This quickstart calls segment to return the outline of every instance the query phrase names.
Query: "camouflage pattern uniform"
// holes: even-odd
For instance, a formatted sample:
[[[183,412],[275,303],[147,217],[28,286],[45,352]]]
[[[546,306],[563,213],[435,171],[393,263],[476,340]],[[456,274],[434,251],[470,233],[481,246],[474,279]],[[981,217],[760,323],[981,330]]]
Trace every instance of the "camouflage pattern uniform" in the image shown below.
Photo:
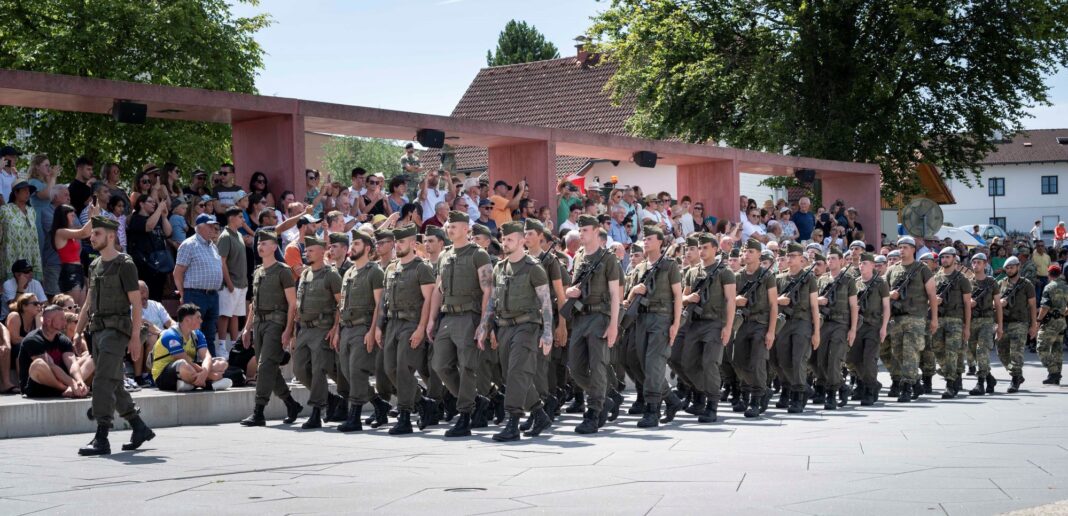
[[[977,377],[985,380],[990,373],[990,353],[994,346],[995,326],[993,300],[1000,299],[1000,291],[998,281],[988,276],[975,283],[973,292],[978,293],[973,299],[976,304],[973,310],[969,343],[969,348],[974,351],[977,368]]]
[[[936,290],[944,289],[942,297],[943,301],[939,307],[939,325],[932,338],[932,348],[941,367],[941,373],[946,382],[947,387],[955,385],[960,378],[961,372],[958,368],[963,343],[964,311],[963,296],[972,292],[971,282],[958,270],[946,275],[944,269],[935,274]]]
[[[1047,284],[1042,293],[1041,306],[1046,307],[1048,320],[1042,325],[1038,333],[1039,354],[1043,365],[1047,370],[1050,377],[1060,379],[1063,357],[1063,336],[1066,325],[1064,311],[1068,304],[1068,286],[1063,277],[1059,277]]]
[[[907,386],[916,383],[920,357],[927,335],[927,320],[925,316],[928,309],[928,303],[925,285],[933,274],[927,266],[918,260],[907,266],[899,263],[888,270],[887,279],[893,290],[906,291],[905,296],[892,303],[892,318],[888,338],[891,343],[892,356],[897,362],[901,379]],[[917,266],[921,269],[915,271],[907,285],[900,285]]]
[[[1003,320],[1004,324],[1003,337],[997,343],[998,358],[1014,378],[1022,378],[1023,352],[1028,336],[1030,317],[1028,300],[1035,298],[1035,290],[1033,284],[1021,275],[1017,275],[1016,281],[1012,282],[1008,278],[1001,280],[999,287],[1003,296],[1010,295],[1010,291],[1017,282],[1023,282],[1011,294],[1011,298],[1006,299],[1007,303],[1004,308]]]

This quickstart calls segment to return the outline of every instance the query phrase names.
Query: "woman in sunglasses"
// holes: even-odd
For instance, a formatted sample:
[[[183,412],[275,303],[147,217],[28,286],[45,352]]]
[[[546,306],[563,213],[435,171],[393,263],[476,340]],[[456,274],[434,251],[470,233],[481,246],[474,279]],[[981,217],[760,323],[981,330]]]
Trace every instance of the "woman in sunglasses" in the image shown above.
[[[133,187],[131,193],[129,195],[130,205],[136,205],[136,203],[139,198],[150,194],[155,183],[157,176],[152,175],[147,171],[141,171],[136,174]]]
[[[34,293],[25,293],[18,296],[14,302],[9,306],[11,310],[6,319],[6,326],[10,335],[9,339],[12,347],[13,356],[17,357],[23,338],[39,326],[39,319],[42,309],[41,302]]]
[[[369,178],[366,182],[367,186],[367,190],[366,194],[357,198],[357,209],[361,214],[365,214],[369,219],[380,214],[386,216],[391,214],[387,200],[383,190],[385,180],[383,175],[376,173]]]
[[[255,171],[251,177],[248,191],[250,195],[255,194],[260,194],[266,202],[266,206],[275,207],[275,200],[269,188],[269,184],[267,176],[262,171]]]

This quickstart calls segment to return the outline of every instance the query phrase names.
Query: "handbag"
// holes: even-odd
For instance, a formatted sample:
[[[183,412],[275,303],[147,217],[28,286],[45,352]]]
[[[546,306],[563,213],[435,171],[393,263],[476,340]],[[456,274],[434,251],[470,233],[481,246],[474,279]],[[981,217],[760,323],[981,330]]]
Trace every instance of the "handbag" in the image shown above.
[[[152,251],[144,257],[146,266],[154,272],[161,274],[169,274],[174,271],[175,264],[174,259],[171,255],[169,250],[165,248]]]

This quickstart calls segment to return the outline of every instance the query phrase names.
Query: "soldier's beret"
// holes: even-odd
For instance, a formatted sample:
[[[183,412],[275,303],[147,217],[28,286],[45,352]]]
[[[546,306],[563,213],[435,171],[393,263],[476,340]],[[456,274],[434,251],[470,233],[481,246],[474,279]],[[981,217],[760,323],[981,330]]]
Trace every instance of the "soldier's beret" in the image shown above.
[[[643,245],[640,243],[633,243],[630,248],[630,252],[633,253],[642,253],[644,252]]]
[[[643,230],[646,236],[654,235],[659,237],[662,240],[666,237],[662,229],[657,226],[644,226]]]
[[[91,220],[91,225],[93,229],[97,229],[118,230],[119,228],[118,222],[103,216],[94,216]]]
[[[472,228],[473,235],[481,235],[492,239],[492,233],[490,229],[486,226],[481,224],[475,223]]]
[[[1021,264],[1020,263],[1019,259],[1014,256],[1009,258],[1004,262],[1003,267],[1015,266],[1019,266]]]
[[[874,258],[874,262],[877,264],[883,263],[887,263],[887,257],[883,255],[875,255]]]
[[[522,234],[524,230],[523,224],[518,222],[509,222],[502,225],[500,229],[502,235],[508,235],[516,233]]]
[[[933,261],[934,260],[934,256],[931,252],[927,252],[922,254],[919,258],[919,260],[923,261],[925,260],[929,260]]]
[[[980,260],[985,261],[987,261],[987,256],[983,253],[977,253],[972,256],[971,260],[972,262]]]
[[[821,253],[817,252],[813,254],[812,259],[814,261],[826,261],[826,257]]]
[[[732,248],[729,253],[729,258],[739,258],[740,256],[740,252],[739,248]]]
[[[353,230],[351,233],[354,242],[357,239],[362,241],[369,246],[373,246],[375,242],[371,235],[365,232],[357,230]]]
[[[699,245],[707,244],[711,244],[715,247],[719,247],[719,244],[715,236],[710,233],[700,233],[697,237]]]
[[[386,229],[378,230],[374,231],[375,240],[377,241],[392,240],[396,239],[394,234],[392,230]]]
[[[761,252],[760,256],[760,260],[763,261],[767,260],[770,261],[774,261],[775,259],[775,255],[770,251],[766,250]]]
[[[446,233],[442,228],[435,226],[429,226],[426,230],[426,235],[435,237],[442,241],[446,245],[452,245],[451,241],[448,237]]]
[[[577,223],[579,227],[588,226],[595,227],[599,227],[598,221],[596,217],[588,214],[584,214],[579,216]]]
[[[454,210],[449,212],[447,221],[450,223],[456,223],[460,222],[465,223],[469,223],[470,219],[468,214],[464,212]]]
[[[326,243],[321,239],[313,235],[307,235],[304,240],[304,244],[306,247],[313,246],[321,246],[325,247]]]
[[[863,262],[875,262],[875,257],[872,253],[866,252],[864,252],[860,254],[862,263]]]
[[[1028,247],[1024,246],[1020,246],[1017,250],[1017,254],[1020,255],[1030,256],[1031,251]]]
[[[260,230],[256,232],[260,241],[272,241],[278,244],[278,237],[276,233],[272,231],[266,230]]]
[[[900,250],[895,249],[890,251],[887,256],[888,258],[892,257],[899,258],[901,255]]]
[[[866,249],[866,244],[862,241],[858,240],[854,240],[848,246],[850,249],[859,247],[861,250]]]
[[[759,251],[763,250],[763,246],[758,240],[750,238],[747,241],[744,246],[747,249],[751,249]]]
[[[785,245],[785,250],[787,254],[792,253],[803,253],[804,249],[801,245],[795,242],[790,242]]]
[[[545,227],[541,222],[536,219],[530,218],[525,220],[524,231],[535,231],[540,233],[544,233]]]
[[[952,247],[945,247],[939,251],[938,255],[939,257],[946,256],[957,256],[957,250]]]
[[[410,224],[399,228],[395,228],[393,232],[394,237],[398,240],[406,238],[414,237],[418,232],[418,227],[413,224]]]
[[[685,243],[687,247],[698,247],[700,244],[698,239],[696,235],[691,234],[685,238]]]
[[[916,243],[914,238],[910,236],[903,236],[898,239],[897,244],[898,246],[903,245],[909,245],[916,248]]]
[[[814,250],[818,252],[822,252],[822,246],[817,243],[813,242],[808,244],[805,248],[807,250]]]

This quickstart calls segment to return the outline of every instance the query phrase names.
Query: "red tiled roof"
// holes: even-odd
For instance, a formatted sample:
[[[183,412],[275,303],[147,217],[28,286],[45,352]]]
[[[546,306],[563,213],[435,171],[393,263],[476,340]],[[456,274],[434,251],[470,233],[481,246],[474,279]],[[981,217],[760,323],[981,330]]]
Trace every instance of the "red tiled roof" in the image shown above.
[[[633,114],[634,104],[632,97],[624,99],[619,106],[614,106],[605,85],[615,72],[617,66],[611,62],[596,66],[583,66],[573,57],[481,69],[451,114],[454,117],[504,122],[609,134],[626,135],[625,122]],[[487,152],[485,148],[456,146],[457,172],[480,172],[487,167]],[[590,157],[557,156],[557,177],[564,177],[577,173]],[[420,155],[424,165],[436,168],[439,163],[439,151],[430,149]]]
[[[1068,162],[1068,143],[1064,144],[1057,143],[1058,136],[1068,142],[1068,129],[1040,129],[1038,130],[1026,130],[1012,136],[1011,140],[1005,143],[998,144],[996,151],[992,152],[982,161],[982,165],[996,165],[1026,163]]]

